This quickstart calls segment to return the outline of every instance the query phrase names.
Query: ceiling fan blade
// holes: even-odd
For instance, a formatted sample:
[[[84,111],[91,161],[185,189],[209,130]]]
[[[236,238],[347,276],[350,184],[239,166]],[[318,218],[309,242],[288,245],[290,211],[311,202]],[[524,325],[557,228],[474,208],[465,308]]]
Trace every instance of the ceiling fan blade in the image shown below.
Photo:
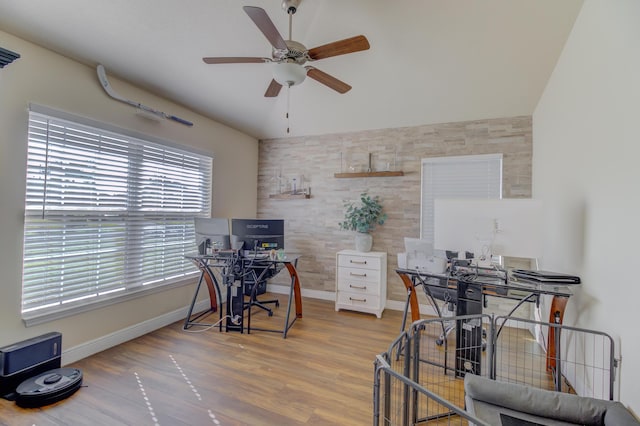
[[[366,37],[362,35],[358,35],[350,38],[334,42],[313,48],[308,51],[308,54],[311,59],[316,60],[341,55],[360,51],[369,49],[370,47],[369,43]]]
[[[249,57],[203,57],[203,61],[208,64],[221,64],[244,63],[259,63],[272,62],[271,58]]]
[[[253,21],[274,48],[281,50],[287,50],[288,48],[284,40],[267,14],[262,8],[250,6],[244,6],[243,9]]]
[[[346,93],[353,87],[324,72],[314,67],[307,66],[307,76],[332,89],[342,94]]]
[[[272,80],[267,89],[264,95],[266,97],[277,97],[282,87],[282,85],[276,81],[272,79]]]

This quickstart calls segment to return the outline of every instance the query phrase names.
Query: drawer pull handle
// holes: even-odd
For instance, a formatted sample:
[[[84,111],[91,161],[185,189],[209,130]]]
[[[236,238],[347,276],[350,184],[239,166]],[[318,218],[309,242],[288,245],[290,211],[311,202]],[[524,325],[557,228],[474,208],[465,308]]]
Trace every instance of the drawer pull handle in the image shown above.
[[[366,298],[364,299],[360,299],[349,297],[349,300],[352,301],[358,302],[362,302],[366,303]]]
[[[352,276],[365,277],[367,276],[366,273],[362,273],[362,274],[350,272],[351,277]]]
[[[359,289],[366,290],[367,287],[365,286],[358,286],[351,284],[349,284],[349,287],[355,289]]]
[[[362,264],[366,265],[367,264],[367,260],[363,261],[350,260],[350,263],[357,264]]]

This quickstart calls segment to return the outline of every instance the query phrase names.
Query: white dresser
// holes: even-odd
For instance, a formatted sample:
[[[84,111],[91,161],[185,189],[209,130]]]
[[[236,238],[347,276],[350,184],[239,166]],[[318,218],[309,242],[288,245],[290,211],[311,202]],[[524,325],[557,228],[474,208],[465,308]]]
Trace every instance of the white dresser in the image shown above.
[[[387,271],[387,252],[360,252],[353,250],[341,250],[336,257],[336,302],[335,307],[336,311],[343,309],[375,314],[379,319],[384,309],[386,301]]]

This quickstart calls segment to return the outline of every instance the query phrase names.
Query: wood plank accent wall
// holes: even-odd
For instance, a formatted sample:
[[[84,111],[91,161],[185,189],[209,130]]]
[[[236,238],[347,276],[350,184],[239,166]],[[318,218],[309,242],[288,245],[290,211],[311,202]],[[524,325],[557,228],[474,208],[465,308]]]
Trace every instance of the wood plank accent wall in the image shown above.
[[[446,156],[503,153],[503,198],[527,198],[531,196],[532,144],[532,121],[530,116],[515,117],[375,130],[347,133],[279,139],[261,140],[259,146],[258,196],[258,216],[262,218],[285,218],[286,248],[304,253],[298,267],[303,288],[331,292],[335,291],[335,255],[338,250],[354,248],[353,233],[340,230],[338,224],[343,219],[344,201],[356,200],[361,192],[368,191],[372,196],[379,195],[389,220],[372,233],[374,239],[373,250],[388,252],[388,300],[404,301],[406,297],[404,287],[395,271],[397,264],[396,253],[404,251],[404,237],[419,237],[420,219],[421,163],[422,158]],[[296,176],[298,185],[301,175],[310,188],[311,198],[282,200],[269,198],[278,189],[275,176],[280,173],[290,180]],[[404,171],[404,176],[343,179],[334,177],[334,173],[349,172],[349,165],[356,165],[356,171],[364,171],[368,163],[368,153],[372,153],[373,170],[386,170],[386,162],[393,168]]]

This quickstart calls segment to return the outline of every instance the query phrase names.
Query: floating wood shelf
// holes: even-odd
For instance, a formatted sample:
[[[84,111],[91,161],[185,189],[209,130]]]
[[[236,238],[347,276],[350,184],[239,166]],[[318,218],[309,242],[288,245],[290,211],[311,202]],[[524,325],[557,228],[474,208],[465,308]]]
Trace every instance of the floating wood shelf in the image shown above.
[[[269,198],[272,199],[286,200],[295,199],[309,199],[311,195],[306,193],[300,192],[294,194],[289,192],[288,193],[272,194],[269,195]]]
[[[334,178],[352,178],[373,177],[385,177],[404,176],[404,171],[378,171],[376,172],[358,172],[338,173],[334,173]]]

